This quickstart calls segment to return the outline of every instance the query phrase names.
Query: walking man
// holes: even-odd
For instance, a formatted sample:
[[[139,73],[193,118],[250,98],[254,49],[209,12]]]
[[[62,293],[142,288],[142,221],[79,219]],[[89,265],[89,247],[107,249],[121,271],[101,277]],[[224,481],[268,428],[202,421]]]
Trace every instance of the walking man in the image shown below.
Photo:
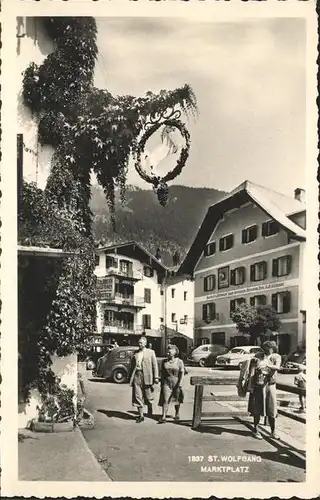
[[[148,417],[152,416],[152,410],[153,394],[154,390],[153,385],[159,383],[158,366],[154,351],[146,347],[147,342],[146,337],[141,337],[138,342],[139,350],[134,355],[132,359],[130,382],[130,386],[132,387],[132,404],[137,407],[139,414],[136,422],[140,423],[144,421],[144,417],[143,413],[144,407],[146,404],[148,408]]]

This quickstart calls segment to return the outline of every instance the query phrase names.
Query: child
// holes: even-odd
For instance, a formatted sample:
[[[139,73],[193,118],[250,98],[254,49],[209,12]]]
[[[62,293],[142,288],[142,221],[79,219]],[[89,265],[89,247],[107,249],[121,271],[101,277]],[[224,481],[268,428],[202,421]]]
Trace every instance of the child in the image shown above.
[[[295,376],[294,380],[294,384],[299,388],[306,389],[306,366],[304,365],[299,365],[299,373]],[[300,406],[299,410],[301,413],[305,413],[306,407],[306,396],[301,394],[299,396]]]

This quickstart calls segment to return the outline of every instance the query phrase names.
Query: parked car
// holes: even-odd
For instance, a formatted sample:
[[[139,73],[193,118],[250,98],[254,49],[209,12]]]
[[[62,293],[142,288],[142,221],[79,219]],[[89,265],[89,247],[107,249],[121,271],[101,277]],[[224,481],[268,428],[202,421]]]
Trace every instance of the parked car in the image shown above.
[[[192,350],[187,359],[191,364],[197,364],[202,367],[206,365],[207,359],[211,354],[213,359],[220,354],[227,352],[229,350],[225,346],[214,344],[206,344],[199,346]]]
[[[242,363],[249,359],[259,352],[263,352],[261,348],[262,347],[249,345],[245,346],[239,346],[232,349],[226,354],[216,357],[216,366],[232,367],[241,368]]]
[[[306,363],[306,352],[304,351],[299,350],[291,353],[287,358],[280,369],[281,373],[297,373],[299,370],[299,365],[305,365]]]
[[[216,350],[210,353],[206,359],[205,364],[205,366],[210,367],[214,367],[216,363],[216,358],[220,355],[226,354],[229,350],[229,348],[225,346],[216,345]]]
[[[122,346],[111,349],[106,355],[101,357],[97,362],[96,368],[93,371],[93,376],[107,380],[111,380],[116,383],[124,383],[129,381],[131,362],[133,355],[137,350],[137,346]],[[164,358],[157,358],[158,366],[160,368],[161,363]]]
[[[114,344],[95,344],[92,348],[92,349],[88,354],[85,361],[86,361],[86,369],[89,370],[94,370],[96,366],[98,359],[114,348]]]

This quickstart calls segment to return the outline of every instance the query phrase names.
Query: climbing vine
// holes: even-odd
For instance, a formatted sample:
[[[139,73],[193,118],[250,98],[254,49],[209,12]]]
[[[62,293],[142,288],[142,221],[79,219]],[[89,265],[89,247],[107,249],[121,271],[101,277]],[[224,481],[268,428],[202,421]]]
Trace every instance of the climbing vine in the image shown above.
[[[90,196],[90,170],[94,171],[105,193],[110,211],[113,227],[115,227],[115,188],[120,188],[122,202],[125,198],[126,178],[130,156],[142,152],[138,145],[148,121],[156,119],[160,125],[165,121],[168,110],[180,110],[186,114],[196,113],[196,98],[191,88],[187,85],[172,91],[161,90],[159,94],[148,92],[144,97],[122,96],[113,97],[108,91],[95,88],[93,84],[93,74],[97,52],[96,38],[97,28],[93,18],[43,18],[44,25],[55,44],[55,49],[39,67],[33,63],[26,69],[23,82],[23,96],[25,104],[39,117],[39,139],[41,144],[51,144],[55,149],[51,178],[59,175],[59,171],[71,172],[70,181],[80,181],[81,185],[86,187],[85,208],[83,205],[83,214],[89,231],[90,214],[87,201]],[[181,152],[179,164],[170,179],[180,173],[187,159],[190,143]],[[187,139],[186,130],[182,122],[176,118],[175,125]],[[56,181],[49,179],[49,186]],[[63,197],[60,189],[59,198]],[[159,200],[164,204],[164,198]]]
[[[45,316],[39,311],[26,308],[23,312],[26,321],[25,334],[20,343],[21,357],[26,360],[28,377],[27,386],[35,382],[43,392],[54,375],[49,370],[51,354],[66,355],[83,346],[94,330],[95,318],[95,302],[94,249],[91,225],[92,219],[89,203],[91,194],[90,177],[92,170],[103,188],[110,211],[112,224],[115,229],[115,189],[120,189],[121,201],[125,201],[126,179],[130,156],[134,155],[136,168],[145,180],[152,183],[161,203],[165,205],[167,194],[167,182],[180,173],[188,156],[190,144],[189,133],[175,113],[194,114],[196,110],[196,98],[189,85],[170,91],[163,90],[156,94],[149,92],[143,97],[123,96],[113,96],[107,90],[97,89],[92,85],[97,51],[97,27],[94,19],[89,17],[43,17],[41,21],[54,43],[54,50],[39,66],[33,62],[24,71],[22,95],[24,101],[38,121],[38,137],[41,145],[51,145],[54,149],[50,173],[45,190],[39,190],[33,185],[24,185],[22,196],[22,208],[19,218],[19,239],[21,244],[47,246],[71,250],[75,253],[53,267],[47,262],[44,266],[39,290],[43,286],[48,292],[41,298],[41,294],[33,297],[34,301],[46,300]],[[142,152],[147,140],[161,125],[169,125],[180,130],[186,144],[182,150],[176,168],[163,178],[147,179],[140,164]],[[36,268],[29,260],[21,270],[22,290],[32,290]],[[23,296],[21,304],[29,303],[30,297]]]

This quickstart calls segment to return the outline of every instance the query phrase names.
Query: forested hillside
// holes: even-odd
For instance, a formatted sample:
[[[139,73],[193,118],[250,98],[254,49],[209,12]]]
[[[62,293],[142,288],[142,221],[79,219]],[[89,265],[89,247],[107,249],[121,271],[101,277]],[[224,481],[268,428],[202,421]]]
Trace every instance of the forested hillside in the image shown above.
[[[126,203],[123,208],[118,199],[116,205],[116,233],[113,233],[109,219],[109,210],[102,189],[97,186],[93,186],[92,191],[91,208],[94,214],[94,231],[95,239],[105,244],[110,244],[130,240],[136,240],[154,254],[159,247],[164,263],[172,266],[172,255],[177,250],[182,258],[183,258],[197,231],[209,206],[216,202],[226,194],[222,191],[206,188],[196,188],[174,185],[169,188],[169,199],[166,207],[160,206],[153,190],[143,190],[134,186],[128,186]]]

